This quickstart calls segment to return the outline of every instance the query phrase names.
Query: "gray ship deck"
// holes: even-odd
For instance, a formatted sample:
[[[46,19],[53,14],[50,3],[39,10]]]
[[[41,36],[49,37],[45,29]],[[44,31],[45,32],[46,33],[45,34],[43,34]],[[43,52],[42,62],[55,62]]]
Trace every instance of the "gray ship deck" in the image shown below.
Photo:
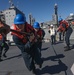
[[[44,43],[43,41],[42,52],[41,50],[43,61],[44,61],[41,69],[40,70],[37,64],[36,67],[37,75],[73,75],[74,71],[74,49],[70,50],[71,51],[66,51],[65,53],[64,48],[64,44],[66,43],[61,42],[57,42],[55,46],[54,44],[53,47],[50,42]],[[29,72],[26,67],[22,57],[21,54],[20,50],[15,46],[10,46],[10,48],[7,54],[8,57],[6,58],[2,57],[4,61],[0,62],[0,75],[33,75],[32,72]],[[72,40],[71,43],[72,46],[74,44],[74,40]],[[60,62],[59,60],[60,58]]]

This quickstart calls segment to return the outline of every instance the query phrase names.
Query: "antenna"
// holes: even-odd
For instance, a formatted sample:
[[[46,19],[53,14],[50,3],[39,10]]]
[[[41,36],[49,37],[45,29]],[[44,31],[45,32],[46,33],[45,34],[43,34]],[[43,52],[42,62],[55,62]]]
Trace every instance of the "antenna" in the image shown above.
[[[9,0],[10,6],[14,6],[13,2],[11,1],[13,0]]]

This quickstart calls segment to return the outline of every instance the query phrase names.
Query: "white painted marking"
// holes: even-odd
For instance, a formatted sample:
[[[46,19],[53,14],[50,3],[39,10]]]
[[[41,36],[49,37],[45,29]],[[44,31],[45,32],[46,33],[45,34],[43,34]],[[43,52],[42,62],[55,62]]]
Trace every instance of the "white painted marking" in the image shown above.
[[[71,70],[73,74],[74,75],[74,63],[71,68]]]

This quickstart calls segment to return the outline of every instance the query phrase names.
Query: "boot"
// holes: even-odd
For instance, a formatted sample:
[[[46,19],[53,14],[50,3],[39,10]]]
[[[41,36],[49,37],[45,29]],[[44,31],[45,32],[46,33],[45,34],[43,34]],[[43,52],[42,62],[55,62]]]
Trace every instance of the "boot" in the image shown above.
[[[5,49],[3,55],[5,58],[7,57],[6,54],[8,50],[9,49]]]
[[[64,48],[67,48],[67,46],[64,46]]]
[[[72,50],[70,49],[72,48],[68,47],[63,51],[67,51]]]
[[[0,56],[0,62],[4,60],[3,59],[2,60]]]
[[[42,64],[40,64],[39,67],[40,69],[42,66]]]
[[[5,53],[2,55],[6,58],[7,57]]]
[[[34,67],[32,71],[33,74],[36,74],[36,68]]]
[[[42,62],[39,66],[39,68],[41,68],[43,63],[43,59]]]

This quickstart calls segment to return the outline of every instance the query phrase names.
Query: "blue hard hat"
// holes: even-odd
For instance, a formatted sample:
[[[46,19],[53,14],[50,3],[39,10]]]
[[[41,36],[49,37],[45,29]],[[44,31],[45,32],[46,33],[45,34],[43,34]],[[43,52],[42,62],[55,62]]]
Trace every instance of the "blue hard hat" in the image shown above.
[[[14,24],[24,24],[26,21],[25,17],[21,14],[17,14],[15,18],[14,19]]]
[[[58,20],[59,22],[63,20],[64,19],[60,18]]]
[[[34,28],[40,28],[40,26],[38,22],[35,22],[33,25]]]

